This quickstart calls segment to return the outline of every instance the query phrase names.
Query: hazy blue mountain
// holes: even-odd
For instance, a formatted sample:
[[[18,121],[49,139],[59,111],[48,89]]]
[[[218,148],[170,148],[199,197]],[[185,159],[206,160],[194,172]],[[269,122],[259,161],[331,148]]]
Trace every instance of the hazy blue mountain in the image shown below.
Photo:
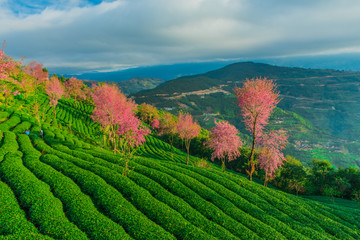
[[[267,77],[272,79],[277,83],[282,99],[278,106],[286,112],[278,111],[278,119],[273,119],[279,127],[286,126],[292,134],[290,138],[293,150],[288,153],[293,153],[298,150],[303,152],[296,154],[298,158],[305,155],[307,160],[314,157],[331,159],[337,166],[350,165],[360,165],[360,145],[358,141],[360,137],[360,72],[355,72],[319,69],[308,69],[292,67],[280,67],[261,63],[243,62],[231,64],[220,69],[197,75],[183,77],[168,81],[153,89],[140,92],[133,95],[137,103],[145,102],[153,104],[158,108],[176,112],[181,109],[191,112],[204,127],[211,127],[214,118],[227,119],[245,133],[239,114],[239,109],[235,104],[236,98],[232,95],[234,86],[241,86],[243,81],[247,78],[258,77]],[[299,128],[293,126],[297,123],[303,126]]]

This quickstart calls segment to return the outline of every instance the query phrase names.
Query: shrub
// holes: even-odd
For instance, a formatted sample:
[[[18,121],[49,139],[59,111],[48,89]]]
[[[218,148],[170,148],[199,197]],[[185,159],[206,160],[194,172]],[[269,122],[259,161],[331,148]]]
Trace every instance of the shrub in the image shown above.
[[[64,213],[60,200],[53,196],[48,185],[36,178],[22,163],[22,152],[15,152],[13,153],[8,153],[0,166],[0,175],[8,184],[13,190],[22,206],[27,212],[32,222],[38,226],[41,233],[49,235],[56,238],[67,239],[83,239],[87,236],[77,229],[76,226],[68,221]]]
[[[70,219],[77,224],[79,228],[92,238],[97,239],[123,239],[128,238],[128,236],[122,227],[112,221],[99,212],[94,205],[89,197],[81,192],[80,188],[72,181],[46,164],[42,163],[39,159],[41,153],[34,149],[28,136],[23,135],[19,137],[19,142],[22,150],[25,154],[24,160],[24,164],[35,173],[38,178],[50,185],[54,193],[63,203],[66,211]],[[51,159],[51,154],[47,157]],[[41,140],[38,137],[37,140]]]
[[[16,141],[16,135],[12,132],[5,132],[3,133],[4,137],[3,144],[0,149],[0,162],[2,161],[4,156],[9,152],[13,152],[17,150],[18,149],[18,145]]]
[[[123,198],[123,196],[99,177],[92,173],[75,167],[73,164],[60,159],[56,155],[48,155],[42,156],[41,160],[50,165],[59,171],[61,171],[67,176],[76,181],[83,191],[91,196],[98,207],[102,208],[110,218],[122,225],[132,237],[139,239],[170,239],[174,237],[152,222]],[[50,148],[44,149],[44,150],[49,152]],[[36,145],[41,148],[40,144]]]
[[[20,207],[14,194],[10,188],[4,183],[0,181],[0,204],[1,208],[0,221],[0,235],[16,234],[21,233],[25,233],[30,232],[37,233],[38,231],[32,223],[27,220],[25,213]]]

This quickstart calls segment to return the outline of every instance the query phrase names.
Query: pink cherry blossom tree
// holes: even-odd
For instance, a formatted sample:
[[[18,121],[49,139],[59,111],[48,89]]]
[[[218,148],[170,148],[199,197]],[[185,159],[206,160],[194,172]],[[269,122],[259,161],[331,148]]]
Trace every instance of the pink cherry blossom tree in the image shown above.
[[[36,61],[32,61],[26,66],[25,66],[23,70],[27,73],[32,76],[36,79],[36,87],[42,85],[46,85],[49,80],[49,73],[43,68],[43,64],[41,63],[37,63]]]
[[[20,65],[21,64],[20,62],[16,62],[10,57],[6,55],[5,54],[2,48],[0,51],[0,80],[12,80],[10,76],[10,75],[13,71],[15,67]]]
[[[271,131],[265,135],[265,133],[257,140],[262,147],[257,160],[258,160],[259,167],[265,171],[265,175],[264,186],[267,186],[267,182],[268,182],[270,178],[274,177],[276,171],[283,163],[286,159],[281,151],[286,148],[287,142],[287,136],[285,131],[281,129],[282,130]]]
[[[226,121],[218,122],[215,121],[216,126],[211,129],[210,137],[209,141],[204,143],[213,150],[212,156],[211,160],[214,161],[215,158],[221,159],[223,172],[225,172],[225,168],[226,168],[225,164],[226,156],[229,162],[233,160],[237,157],[241,155],[239,148],[243,145],[238,135],[238,130],[234,126],[230,124]]]
[[[49,83],[48,83],[46,88],[46,92],[49,97],[50,105],[51,106],[53,107],[54,118],[56,118],[56,107],[58,103],[58,101],[64,94],[64,89],[62,85],[57,76],[52,76],[50,79]]]
[[[158,122],[160,118],[157,108],[149,104],[143,103],[138,106],[138,114],[141,120],[146,123],[148,124],[152,124],[155,120],[158,120]]]
[[[102,125],[103,129],[108,129],[109,138],[112,142],[113,147],[115,152],[117,144],[116,141],[118,136],[120,139],[120,146],[123,151],[130,150],[130,148],[137,146],[145,142],[144,136],[149,134],[150,130],[142,125],[140,120],[135,115],[136,104],[131,100],[126,98],[126,96],[115,86],[104,84],[99,86],[93,86],[93,99],[95,107],[92,118],[97,122],[98,122]]]
[[[152,121],[151,127],[154,129],[158,129],[160,124],[159,120],[157,119],[156,119]]]
[[[247,79],[244,83],[242,88],[235,87],[234,92],[237,98],[238,103],[237,104],[241,109],[241,114],[243,117],[246,128],[251,132],[252,138],[252,142],[251,153],[250,153],[247,173],[251,182],[252,176],[255,170],[256,163],[254,159],[254,155],[256,144],[256,139],[262,135],[264,127],[268,124],[269,117],[280,100],[279,98],[279,94],[276,89],[276,85],[273,81],[266,78],[258,78],[254,79]]]
[[[71,77],[70,79],[65,82],[64,81],[65,93],[66,97],[70,97],[74,99],[74,100],[76,104],[77,100],[84,100],[86,99],[86,95],[84,91],[83,92],[83,88],[85,88],[85,86],[82,80],[76,79],[75,77]]]
[[[165,135],[169,137],[168,139],[169,139],[171,155],[171,156],[173,160],[173,142],[174,138],[177,133],[177,122],[174,116],[171,114],[167,112],[165,112],[162,116],[159,123],[158,134],[160,136],[161,136]]]
[[[191,140],[197,136],[200,132],[200,127],[197,123],[193,121],[193,119],[192,115],[188,113],[184,113],[180,112],[178,118],[177,131],[179,135],[180,139],[184,141],[187,152],[187,157],[186,162],[187,166],[189,162],[189,152],[190,144]]]

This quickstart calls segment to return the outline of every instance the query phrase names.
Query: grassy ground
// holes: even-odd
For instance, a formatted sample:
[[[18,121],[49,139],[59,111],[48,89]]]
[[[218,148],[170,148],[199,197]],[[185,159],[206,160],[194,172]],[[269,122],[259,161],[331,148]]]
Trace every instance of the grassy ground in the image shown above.
[[[175,148],[172,157],[168,144],[152,136],[147,137],[147,143],[138,149],[138,153],[130,162],[130,173],[123,177],[126,156],[113,153],[98,145],[94,145],[99,126],[93,123],[90,117],[91,107],[84,104],[73,104],[69,102],[62,102],[57,109],[57,119],[54,119],[48,102],[45,98],[42,102],[45,138],[40,138],[38,133],[40,129],[35,120],[23,110],[17,112],[4,107],[1,111],[0,128],[2,132],[0,143],[0,239],[208,239],[360,239],[360,209],[349,202],[337,200],[333,202],[321,198],[305,199],[251,182],[244,176],[230,172],[222,173],[219,167],[209,162],[204,163],[198,158],[191,156],[189,165],[185,164],[186,154]],[[26,129],[30,129],[30,136],[23,134]]]

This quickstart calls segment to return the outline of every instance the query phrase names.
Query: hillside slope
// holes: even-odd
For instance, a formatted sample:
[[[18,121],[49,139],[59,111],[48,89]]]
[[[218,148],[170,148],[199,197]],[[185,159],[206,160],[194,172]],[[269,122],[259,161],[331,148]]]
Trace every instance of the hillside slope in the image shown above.
[[[135,93],[141,91],[145,90],[152,89],[165,82],[165,80],[157,78],[132,78],[127,80],[121,81],[110,82],[106,81],[101,81],[109,84],[113,84],[115,83],[120,90],[127,95]],[[83,81],[86,85],[90,86],[93,84],[97,84],[98,82],[99,81],[91,80],[83,80]]]
[[[132,95],[137,103],[147,102],[159,108],[175,112],[182,108],[191,112],[204,127],[210,127],[213,117],[228,120],[244,133],[246,133],[239,117],[240,109],[235,105],[236,99],[232,94],[234,86],[241,86],[243,81],[247,78],[260,77],[268,77],[276,82],[282,99],[278,107],[286,111],[285,115],[290,116],[292,112],[306,119],[312,126],[312,130],[300,133],[287,128],[291,136],[298,135],[290,140],[291,148],[302,152],[296,156],[306,164],[310,158],[329,159],[335,166],[360,166],[359,142],[360,132],[360,124],[358,112],[360,111],[360,94],[359,90],[360,80],[360,73],[329,70],[320,70],[296,68],[280,67],[257,63],[247,62],[232,64],[220,69],[203,74],[179,78],[165,83],[154,89],[140,92]],[[297,122],[296,118],[291,118],[284,126],[291,122]],[[304,129],[308,126],[304,125]]]
[[[98,130],[98,125],[93,123],[89,117],[92,106],[62,101],[57,109],[57,120],[52,119],[52,112],[47,99],[44,96],[41,102],[44,115],[44,140],[38,136],[39,127],[34,119],[26,113],[30,106],[18,101],[15,106],[23,105],[21,109],[2,108],[0,114],[0,193],[0,239],[136,239],[322,239],[360,239],[360,209],[341,207],[333,208],[319,202],[294,196],[247,180],[244,176],[230,172],[222,173],[218,167],[209,163],[210,168],[201,168],[185,164],[185,153],[175,149],[173,161],[169,153],[169,145],[152,136],[148,137],[146,144],[138,149],[138,155],[130,163],[131,170],[127,178],[122,175],[124,164],[123,156],[117,155],[91,143]],[[30,136],[23,134],[26,129],[30,129]],[[191,156],[192,164],[200,159]]]

